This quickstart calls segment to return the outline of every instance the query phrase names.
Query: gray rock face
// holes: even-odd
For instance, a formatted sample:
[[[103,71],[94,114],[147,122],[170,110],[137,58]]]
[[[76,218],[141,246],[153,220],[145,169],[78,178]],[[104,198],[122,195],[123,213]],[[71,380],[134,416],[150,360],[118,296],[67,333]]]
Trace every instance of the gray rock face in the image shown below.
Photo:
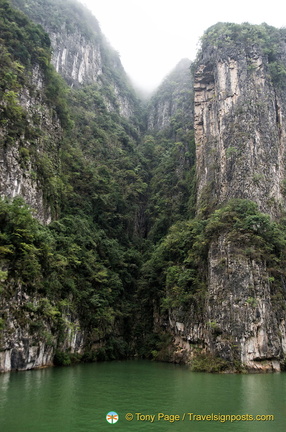
[[[32,210],[33,209],[37,218],[43,223],[49,223],[51,220],[49,208],[44,204],[43,193],[40,186],[35,179],[32,178],[30,174],[32,170],[31,165],[28,168],[26,174],[23,170],[19,162],[21,158],[19,150],[20,144],[16,142],[16,146],[6,151],[1,151],[2,154],[0,162],[1,166],[0,193],[2,197],[14,198],[14,197],[19,196],[23,197]]]
[[[274,217],[279,215],[285,203],[285,198],[282,192],[282,182],[285,177],[285,152],[286,138],[284,113],[286,109],[286,100],[282,92],[274,86],[270,76],[268,63],[259,46],[245,47],[234,44],[227,54],[223,49],[215,49],[209,54],[202,55],[195,75],[195,126],[197,154],[198,208],[203,205],[203,201],[207,199],[215,206],[232,198],[245,198],[257,202],[261,211],[268,213]]]
[[[35,0],[34,8],[17,0],[12,0],[13,5],[21,10],[35,22],[41,25],[50,37],[52,49],[52,63],[59,74],[65,79],[69,86],[74,87],[96,84],[101,88],[109,87],[106,93],[106,106],[109,111],[116,111],[125,118],[133,117],[137,107],[134,98],[130,96],[129,81],[120,60],[118,53],[112,49],[102,33],[97,19],[80,3],[76,1],[56,0],[46,0],[47,13],[43,13],[43,0]]]
[[[268,214],[276,221],[285,213],[285,197],[286,99],[285,82],[281,81],[281,73],[285,81],[286,53],[285,38],[271,30],[271,37],[277,37],[275,45],[265,45],[265,33],[270,29],[261,27],[255,37],[255,29],[245,26],[233,31],[235,25],[218,25],[211,28],[197,61],[194,84],[194,122],[196,147],[197,203],[198,217],[208,215],[233,198],[252,200],[257,203],[260,211]],[[172,357],[173,361],[191,362],[198,352],[227,360],[235,369],[239,365],[250,371],[279,371],[286,355],[286,323],[284,282],[281,274],[279,296],[271,284],[273,279],[265,261],[257,254],[251,257],[245,251],[246,246],[238,240],[229,238],[226,232],[221,232],[210,244],[207,257],[206,276],[206,296],[200,304],[193,303],[187,311],[180,309],[169,311],[169,325],[175,337],[176,349]],[[245,34],[251,34],[249,39]]]
[[[230,39],[221,47],[217,41],[206,47],[199,56],[195,77],[195,123],[197,190],[197,208],[198,214],[207,207],[211,211],[232,198],[248,199],[257,203],[261,211],[278,218],[285,207],[285,196],[283,190],[283,181],[285,177],[286,114],[286,95],[283,87],[277,85],[271,76],[268,58],[259,43],[244,43]],[[257,258],[251,259],[244,254],[242,245],[238,248],[236,242],[228,240],[226,234],[221,234],[218,239],[211,242],[208,255],[208,263],[207,292],[200,336],[195,337],[195,342],[204,341],[202,345],[207,352],[233,362],[238,362],[249,370],[280,370],[280,361],[286,356],[285,343],[285,312],[275,300],[271,291],[269,274],[265,262]],[[194,339],[192,333],[197,323],[189,323],[184,330],[185,341]],[[281,39],[279,61],[286,66],[286,43]]]
[[[174,121],[179,112],[186,118],[186,124],[193,122],[193,78],[190,69],[191,61],[187,59],[182,59],[172,72],[166,77],[164,81],[157,90],[150,102],[148,110],[148,117],[147,121],[148,130],[155,132],[161,131],[165,131],[172,128],[172,120]]]
[[[13,198],[17,196],[23,197],[26,202],[33,210],[35,215],[42,223],[46,224],[51,221],[51,213],[47,203],[44,201],[43,185],[36,174],[37,169],[35,159],[32,154],[35,154],[35,141],[33,144],[30,139],[26,137],[23,130],[23,134],[20,138],[16,138],[12,144],[1,146],[0,155],[0,195],[3,197]],[[61,128],[58,120],[54,119],[50,109],[45,103],[43,99],[43,94],[44,78],[38,66],[35,66],[32,70],[29,85],[22,88],[19,93],[18,100],[19,105],[24,109],[25,115],[28,123],[31,128],[37,128],[41,131],[41,135],[36,141],[36,152],[39,157],[47,152],[45,136],[46,134],[50,137],[49,146],[53,143],[52,146],[53,150],[49,149],[53,159],[57,160],[57,146],[61,136]],[[1,137],[4,142],[7,132],[4,127],[1,132]]]
[[[208,273],[208,292],[206,305],[208,334],[207,341],[210,350],[215,354],[227,360],[238,361],[247,368],[251,370],[280,370],[279,360],[285,356],[285,314],[275,302],[271,296],[270,279],[265,264],[259,260],[254,260],[243,256],[243,251],[239,251],[231,242],[227,241],[225,236],[221,235],[218,240],[213,242],[210,248],[208,260],[209,264]]]
[[[13,286],[13,283],[6,287],[6,291],[11,292],[10,298],[8,304],[5,299],[0,300],[0,306],[1,312],[5,317],[7,325],[1,335],[0,352],[0,372],[4,372],[14,370],[27,370],[52,365],[56,349],[63,350],[72,353],[82,353],[83,349],[84,334],[80,330],[79,323],[76,316],[71,316],[68,312],[61,318],[62,326],[63,342],[59,342],[59,337],[55,316],[49,315],[48,310],[54,306],[46,299],[39,296],[30,296],[26,294],[20,284]]]
[[[78,32],[68,35],[65,31],[61,34],[55,33],[46,28],[49,34],[53,48],[52,62],[57,72],[65,78],[70,85],[86,83],[90,83],[98,81],[98,77],[102,74],[102,62],[101,51],[99,43],[88,41]]]
[[[116,53],[112,53],[114,59],[109,65],[103,51],[111,48],[105,47],[103,41],[91,40],[87,39],[78,31],[72,34],[67,33],[64,31],[59,34],[51,32],[47,24],[45,28],[50,37],[53,49],[52,62],[55,68],[67,82],[71,86],[87,85],[97,83],[101,88],[106,81],[111,88],[114,96],[110,98],[106,95],[106,106],[109,111],[118,111],[120,115],[126,118],[130,118],[134,113],[135,108],[133,100],[124,93],[124,84],[118,85],[112,76],[107,76],[107,69],[113,69],[115,74],[122,74],[125,78],[125,73],[119,58]]]

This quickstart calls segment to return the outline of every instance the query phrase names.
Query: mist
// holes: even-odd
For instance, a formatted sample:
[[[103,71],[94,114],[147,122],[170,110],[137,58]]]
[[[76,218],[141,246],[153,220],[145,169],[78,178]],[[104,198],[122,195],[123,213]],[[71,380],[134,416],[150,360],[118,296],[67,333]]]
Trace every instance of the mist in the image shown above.
[[[238,3],[234,4],[226,0],[195,2],[188,0],[165,1],[161,0],[146,0],[142,1],[126,0],[83,0],[82,2],[90,9],[98,20],[103,32],[113,47],[119,52],[123,66],[137,89],[144,93],[149,94],[161,83],[163,79],[175,66],[181,59],[186,57],[194,60],[199,46],[200,38],[208,27],[218,22],[234,22],[238,23],[247,22],[254,24],[265,22],[276,27],[282,27],[286,25],[286,19],[285,14],[277,13],[281,8],[281,0],[274,0],[270,3],[255,0],[251,1],[242,0]]]

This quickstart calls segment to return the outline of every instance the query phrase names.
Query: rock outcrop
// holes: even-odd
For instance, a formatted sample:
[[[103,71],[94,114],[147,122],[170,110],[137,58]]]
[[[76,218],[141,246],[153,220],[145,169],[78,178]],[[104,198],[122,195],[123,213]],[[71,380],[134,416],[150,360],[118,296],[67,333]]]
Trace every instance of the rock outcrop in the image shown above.
[[[285,176],[285,159],[286,131],[285,118],[286,104],[285,91],[271,74],[273,64],[272,57],[266,54],[266,47],[262,40],[256,40],[250,26],[248,35],[236,36],[235,31],[230,36],[226,25],[226,33],[222,32],[214,36],[215,40],[211,41],[211,31],[207,34],[198,62],[195,74],[195,129],[197,166],[198,210],[207,203],[214,208],[232,198],[244,198],[255,201],[261,210],[277,218],[285,206],[285,199],[283,183]],[[285,45],[282,38],[276,54],[275,62],[286,65]]]
[[[26,14],[35,22],[41,25],[49,35],[52,47],[52,63],[59,74],[65,79],[69,86],[74,87],[97,84],[99,89],[103,89],[107,108],[111,111],[116,111],[125,118],[131,118],[138,107],[138,102],[135,97],[127,76],[122,65],[118,54],[110,45],[102,33],[97,19],[81,4],[76,0],[50,0],[46,1],[40,0],[34,0],[24,3],[20,0],[12,0],[12,4]],[[42,13],[45,8],[46,12]]]
[[[286,48],[285,41],[279,31],[264,25],[256,27],[250,25],[218,24],[206,32],[196,66],[194,86],[194,122],[196,147],[197,203],[197,217],[207,218],[216,209],[226,204],[232,199],[245,199],[255,202],[261,212],[266,213],[274,220],[278,220],[285,213],[285,167],[286,125],[285,121],[286,105],[285,79],[286,75]],[[239,365],[248,370],[257,371],[279,370],[286,356],[285,323],[285,295],[283,270],[278,271],[278,281],[275,289],[272,283],[274,279],[266,259],[261,257],[258,244],[251,245],[253,254],[247,252],[247,245],[237,232],[236,238],[227,235],[226,228],[222,224],[220,233],[209,244],[206,271],[206,296],[201,317],[192,310],[183,318],[176,312],[172,321],[172,330],[176,335],[180,349],[184,348],[186,358],[192,358],[194,345],[207,354],[224,359],[234,365],[234,369]],[[182,321],[183,330],[175,327],[175,321]],[[275,38],[276,45],[268,45],[270,38]],[[259,231],[259,224],[254,230]]]
[[[48,299],[38,295],[29,296],[23,287],[18,283],[10,283],[6,288],[6,297],[0,300],[0,304],[1,314],[5,315],[7,324],[1,337],[0,350],[0,372],[4,372],[14,370],[26,370],[54,365],[53,362],[56,350],[59,350],[73,354],[81,354],[84,349],[84,334],[80,329],[80,325],[76,316],[67,310],[60,316],[55,304],[50,303]],[[58,317],[61,322],[61,329],[59,337],[59,328]],[[7,302],[7,292],[10,293],[9,298],[9,302]]]
[[[261,260],[247,258],[236,248],[232,242],[226,240],[225,236],[221,235],[218,239],[211,244],[208,257],[208,292],[206,306],[206,322],[208,327],[207,338],[207,345],[212,353],[225,359],[242,365],[247,369],[255,371],[280,370],[280,361],[285,355],[285,311],[280,309],[281,305],[275,301],[271,288],[271,279],[265,263]]]
[[[59,119],[55,117],[50,107],[45,103],[45,78],[43,72],[37,64],[28,74],[29,78],[25,85],[20,89],[17,99],[18,106],[23,112],[23,116],[25,119],[26,131],[24,130],[7,143],[9,128],[8,126],[3,128],[0,133],[1,138],[5,145],[1,146],[0,153],[1,174],[0,179],[0,195],[11,199],[17,196],[21,196],[33,211],[38,220],[45,224],[51,222],[51,210],[49,204],[45,198],[45,190],[47,186],[44,180],[39,173],[41,163],[46,159],[45,164],[49,160],[55,176],[57,172],[59,144],[62,136],[62,130]]]
[[[193,125],[193,76],[190,71],[191,63],[190,59],[182,59],[174,69],[165,79],[156,91],[149,103],[147,121],[147,127],[149,131],[157,132],[164,131],[164,132],[169,131],[172,133],[172,129],[175,129],[173,122],[175,121],[177,116],[181,116],[181,121],[186,125]]]

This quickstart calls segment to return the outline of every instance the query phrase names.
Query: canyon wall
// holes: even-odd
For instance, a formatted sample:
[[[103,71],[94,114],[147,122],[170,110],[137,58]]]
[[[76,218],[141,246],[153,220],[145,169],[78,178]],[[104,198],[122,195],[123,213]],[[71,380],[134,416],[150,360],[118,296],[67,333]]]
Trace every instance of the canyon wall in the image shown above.
[[[55,353],[81,355],[91,348],[88,359],[121,358],[140,353],[141,337],[150,357],[156,338],[169,336],[167,360],[194,364],[199,356],[222,362],[224,368],[234,371],[278,371],[285,366],[286,347],[285,306],[286,288],[284,227],[286,187],[285,170],[286,52],[285,31],[266,26],[218,24],[205,33],[197,59],[190,70],[190,60],[182,60],[162,84],[148,105],[144,140],[140,134],[144,128],[140,106],[130,86],[117,53],[109,47],[95,19],[76,1],[48,0],[12,0],[13,4],[46,30],[48,34],[3,1],[3,11],[7,13],[1,52],[3,63],[1,79],[1,170],[0,187],[3,229],[0,253],[1,325],[0,371],[23,370],[52,364]],[[14,215],[6,207],[14,197],[22,197],[42,225],[34,226],[23,203],[13,208]],[[8,23],[18,22],[19,42]],[[53,223],[52,232],[45,231]],[[17,48],[9,46],[12,39]],[[110,344],[104,352],[106,340]],[[13,223],[6,216],[13,216]]]
[[[59,243],[48,244],[56,231],[49,231],[49,225],[63,217],[65,205],[74,206],[76,185],[72,186],[75,177],[68,173],[70,167],[69,154],[76,154],[70,165],[77,162],[76,175],[80,177],[79,170],[94,180],[93,193],[100,193],[100,176],[95,175],[100,151],[123,155],[123,151],[120,146],[128,145],[131,139],[125,129],[134,135],[138,135],[137,125],[128,124],[127,118],[136,117],[139,104],[122,66],[118,55],[108,44],[101,32],[96,19],[78,2],[32,0],[28,2],[18,1],[1,3],[1,38],[0,51],[2,60],[0,94],[1,127],[0,132],[0,185],[1,207],[0,290],[0,371],[23,370],[52,364],[55,355],[59,352],[69,355],[82,355],[87,346],[86,318],[82,312],[82,305],[75,307],[75,294],[60,294],[62,287],[59,274],[67,268],[73,253],[67,252],[65,260],[58,252]],[[97,156],[83,155],[87,135],[93,143],[90,153]],[[96,226],[90,236],[104,237],[105,233]],[[76,104],[74,116],[80,125],[74,125],[69,104]],[[60,230],[73,219],[74,214],[59,224]],[[28,215],[29,210],[40,224],[36,227]],[[112,271],[106,269],[102,274],[106,280]],[[89,256],[98,254],[94,245],[89,252]],[[35,284],[31,283],[33,272],[37,273]],[[49,267],[54,259],[58,260],[55,268]],[[79,283],[74,279],[72,284],[77,291]],[[97,266],[101,259],[98,255],[93,262]],[[49,251],[45,256],[41,255],[46,245]],[[52,279],[46,287],[43,277]],[[93,217],[98,210],[98,202],[94,206]],[[63,299],[69,304],[70,308],[62,305]],[[80,238],[74,247],[79,251]],[[47,228],[41,239],[38,234]],[[83,183],[83,188],[88,187],[88,182]],[[82,254],[76,264],[81,264]],[[90,308],[91,303],[87,302],[85,307]],[[84,201],[81,195],[79,206]],[[38,23],[50,33],[48,35]],[[93,281],[94,290],[98,282]],[[93,346],[99,345],[93,339]],[[102,331],[100,339],[106,334]],[[57,287],[52,289],[53,282]]]
[[[246,200],[255,202],[262,213],[268,214],[273,221],[278,221],[285,215],[285,161],[286,127],[285,119],[286,107],[286,48],[284,36],[278,30],[265,26],[218,24],[207,31],[203,37],[202,48],[198,56],[194,78],[194,121],[196,149],[197,217],[212,220],[215,211],[233,200]],[[283,268],[278,269],[277,284],[274,279],[267,255],[262,257],[260,247],[255,241],[254,235],[261,233],[261,221],[254,218],[251,227],[238,229],[236,235],[230,234],[236,222],[234,217],[231,228],[222,224],[209,244],[206,262],[206,294],[203,313],[200,317],[191,313],[182,320],[179,315],[172,322],[172,328],[178,338],[184,334],[179,346],[192,356],[194,352],[194,346],[198,346],[206,353],[213,355],[250,370],[279,370],[286,353],[285,324],[285,284]],[[183,326],[179,332],[175,321],[182,321]]]
[[[1,147],[1,160],[0,195],[11,199],[17,196],[21,196],[34,212],[35,216],[45,225],[51,221],[51,210],[43,189],[47,189],[47,184],[43,184],[48,180],[43,178],[40,173],[40,165],[49,160],[53,168],[53,175],[57,175],[58,161],[58,151],[62,135],[62,129],[59,119],[55,116],[51,107],[45,102],[45,76],[39,65],[35,65],[28,75],[25,85],[20,88],[17,97],[17,105],[22,114],[23,129],[17,133],[14,128],[15,133],[11,135],[11,131],[14,127],[12,121],[2,128],[0,134],[3,145]]]
[[[150,132],[171,131],[175,129],[174,124],[176,117],[181,116],[180,120],[185,126],[193,125],[193,76],[190,69],[192,62],[188,59],[182,59],[176,66],[172,72],[165,78],[154,94],[149,103],[147,115],[147,127]]]
[[[285,147],[286,143],[285,126],[286,93],[277,76],[274,76],[273,69],[280,64],[285,66],[285,44],[282,38],[275,54],[266,54],[267,50],[262,40],[255,41],[255,35],[244,35],[241,28],[241,36],[222,34],[215,36],[216,40],[211,40],[211,35],[207,36],[199,58],[195,74],[195,119],[194,123],[196,142],[198,201],[198,212],[206,203],[214,208],[232,198],[244,198],[255,201],[259,205],[259,209],[275,217],[279,216],[285,206],[285,196],[283,182],[285,178]]]
[[[114,111],[126,118],[131,118],[138,105],[131,85],[122,65],[118,54],[110,45],[102,33],[98,22],[92,13],[76,0],[51,0],[47,1],[41,0],[31,0],[27,3],[20,0],[12,0],[12,4],[26,14],[35,22],[43,27],[48,34],[51,41],[52,51],[52,63],[59,74],[65,79],[69,86],[74,87],[96,85],[103,93],[106,105],[110,112]]]

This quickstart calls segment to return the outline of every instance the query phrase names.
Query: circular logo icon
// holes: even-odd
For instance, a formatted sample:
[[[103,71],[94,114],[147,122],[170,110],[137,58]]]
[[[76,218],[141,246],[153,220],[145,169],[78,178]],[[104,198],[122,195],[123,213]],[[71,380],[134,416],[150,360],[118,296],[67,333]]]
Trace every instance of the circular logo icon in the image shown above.
[[[132,421],[134,417],[135,416],[131,413],[127,413],[125,416],[126,420],[128,421]]]
[[[106,416],[106,419],[108,423],[115,424],[119,419],[119,417],[117,413],[113,411],[109,412]]]

